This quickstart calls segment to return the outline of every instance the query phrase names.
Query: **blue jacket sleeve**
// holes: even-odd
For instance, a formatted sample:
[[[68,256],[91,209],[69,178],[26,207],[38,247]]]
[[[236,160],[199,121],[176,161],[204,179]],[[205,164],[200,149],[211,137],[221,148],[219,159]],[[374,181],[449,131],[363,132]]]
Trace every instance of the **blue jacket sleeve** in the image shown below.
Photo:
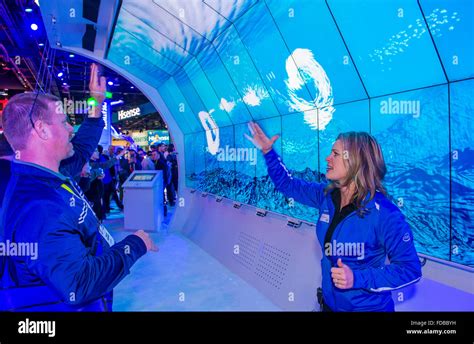
[[[36,275],[45,283],[57,291],[63,301],[69,304],[80,305],[97,299],[113,289],[129,272],[132,265],[142,256],[146,253],[146,246],[138,236],[130,235],[107,250],[100,256],[93,256],[90,248],[85,246],[82,239],[83,234],[75,228],[73,219],[68,219],[66,214],[60,211],[60,207],[53,202],[46,201],[31,207],[29,212],[23,218],[17,230],[20,237],[16,240],[38,241],[38,254],[36,259],[28,259],[27,263],[28,269]],[[36,221],[29,221],[32,217]]]
[[[300,203],[313,207],[319,208],[324,198],[324,189],[326,185],[322,183],[308,182],[301,179],[293,178],[291,174],[283,163],[281,159],[273,149],[264,155],[268,170],[268,173],[274,184],[276,189],[284,194],[286,197],[291,198]]]
[[[65,175],[72,177],[77,176],[81,171],[84,165],[90,158],[92,154],[97,147],[105,124],[102,118],[90,118],[86,117],[86,118],[75,135],[72,141],[71,141],[74,147],[75,152],[73,156],[62,161],[60,165],[60,172]]]
[[[354,288],[360,288],[367,289],[373,292],[382,292],[389,291],[401,288],[418,281],[421,277],[421,265],[414,245],[412,232],[401,211],[395,206],[390,203],[389,208],[380,208],[381,213],[380,224],[376,230],[379,240],[383,244],[390,263],[380,267],[371,267],[353,271],[354,277]]]

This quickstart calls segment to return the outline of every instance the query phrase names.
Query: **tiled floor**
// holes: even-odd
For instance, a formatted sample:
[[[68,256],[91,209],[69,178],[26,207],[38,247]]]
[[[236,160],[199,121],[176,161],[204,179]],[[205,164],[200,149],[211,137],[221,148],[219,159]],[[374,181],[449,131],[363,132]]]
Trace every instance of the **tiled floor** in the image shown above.
[[[151,235],[159,248],[159,252],[149,252],[132,267],[131,272],[114,290],[114,311],[276,311],[280,310],[263,295],[249,284],[233,273],[196,245],[178,232],[170,230]],[[133,232],[123,231],[123,217],[121,213],[113,212],[104,223],[117,242]],[[172,215],[172,207],[164,222],[167,224]]]

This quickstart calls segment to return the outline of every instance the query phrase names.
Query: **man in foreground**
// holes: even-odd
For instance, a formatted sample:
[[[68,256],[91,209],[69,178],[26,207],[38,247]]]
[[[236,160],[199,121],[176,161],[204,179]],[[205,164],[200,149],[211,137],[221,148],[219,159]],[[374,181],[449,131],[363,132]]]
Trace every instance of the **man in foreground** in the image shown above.
[[[19,248],[14,255],[4,255],[5,268],[0,271],[0,310],[35,311],[111,311],[112,301],[112,290],[129,272],[132,265],[149,250],[157,249],[146,233],[139,231],[117,243],[99,222],[81,190],[72,178],[78,174],[97,146],[104,124],[101,117],[100,108],[105,96],[105,78],[99,78],[97,65],[92,65],[91,71],[90,92],[98,104],[82,125],[76,137],[72,140],[73,130],[64,113],[58,110],[58,99],[51,95],[27,93],[17,95],[10,100],[3,113],[3,124],[6,137],[15,152],[16,158],[12,164],[12,175],[6,190],[0,218],[0,239],[6,246]]]

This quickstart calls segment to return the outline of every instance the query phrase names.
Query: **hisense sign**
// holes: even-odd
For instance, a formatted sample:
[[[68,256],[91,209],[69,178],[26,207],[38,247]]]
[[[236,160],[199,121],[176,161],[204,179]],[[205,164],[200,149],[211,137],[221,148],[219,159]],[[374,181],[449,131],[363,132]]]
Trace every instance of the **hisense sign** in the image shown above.
[[[122,110],[118,111],[118,121],[134,117],[139,116],[141,115],[141,111],[139,107],[138,107],[127,110]]]

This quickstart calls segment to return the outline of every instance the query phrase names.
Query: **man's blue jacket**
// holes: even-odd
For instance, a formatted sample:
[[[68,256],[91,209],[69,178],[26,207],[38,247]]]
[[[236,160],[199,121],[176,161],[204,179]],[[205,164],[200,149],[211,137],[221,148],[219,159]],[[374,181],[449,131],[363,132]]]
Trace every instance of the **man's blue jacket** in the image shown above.
[[[76,153],[70,158],[62,161],[59,174],[34,164],[17,161],[12,162],[12,175],[7,188],[0,217],[0,241],[11,248],[16,244],[17,249],[21,246],[30,248],[29,254],[12,254],[0,256],[0,310],[29,311],[102,311],[111,310],[112,290],[127,274],[137,259],[146,253],[146,245],[138,236],[130,235],[116,245],[109,233],[100,224],[80,189],[73,180],[88,160],[97,146],[104,124],[103,119],[86,119],[72,141]],[[37,245],[36,255],[32,255],[34,245]]]
[[[264,155],[270,176],[278,191],[300,203],[319,209],[319,216],[316,228],[316,233],[323,252],[323,257],[321,262],[323,298],[328,307],[335,311],[394,311],[394,305],[390,292],[416,282],[421,278],[421,266],[414,246],[412,232],[401,211],[378,191],[366,206],[368,212],[362,217],[353,211],[336,226],[330,242],[332,246],[324,247],[325,237],[335,213],[335,209],[330,192],[325,193],[326,183],[310,183],[303,180],[293,178],[277,153],[273,150]],[[338,258],[353,270],[354,284],[352,289],[340,289],[335,286],[331,277],[331,267],[337,267]],[[390,263],[385,265],[387,256]],[[364,250],[357,250],[362,245]]]

